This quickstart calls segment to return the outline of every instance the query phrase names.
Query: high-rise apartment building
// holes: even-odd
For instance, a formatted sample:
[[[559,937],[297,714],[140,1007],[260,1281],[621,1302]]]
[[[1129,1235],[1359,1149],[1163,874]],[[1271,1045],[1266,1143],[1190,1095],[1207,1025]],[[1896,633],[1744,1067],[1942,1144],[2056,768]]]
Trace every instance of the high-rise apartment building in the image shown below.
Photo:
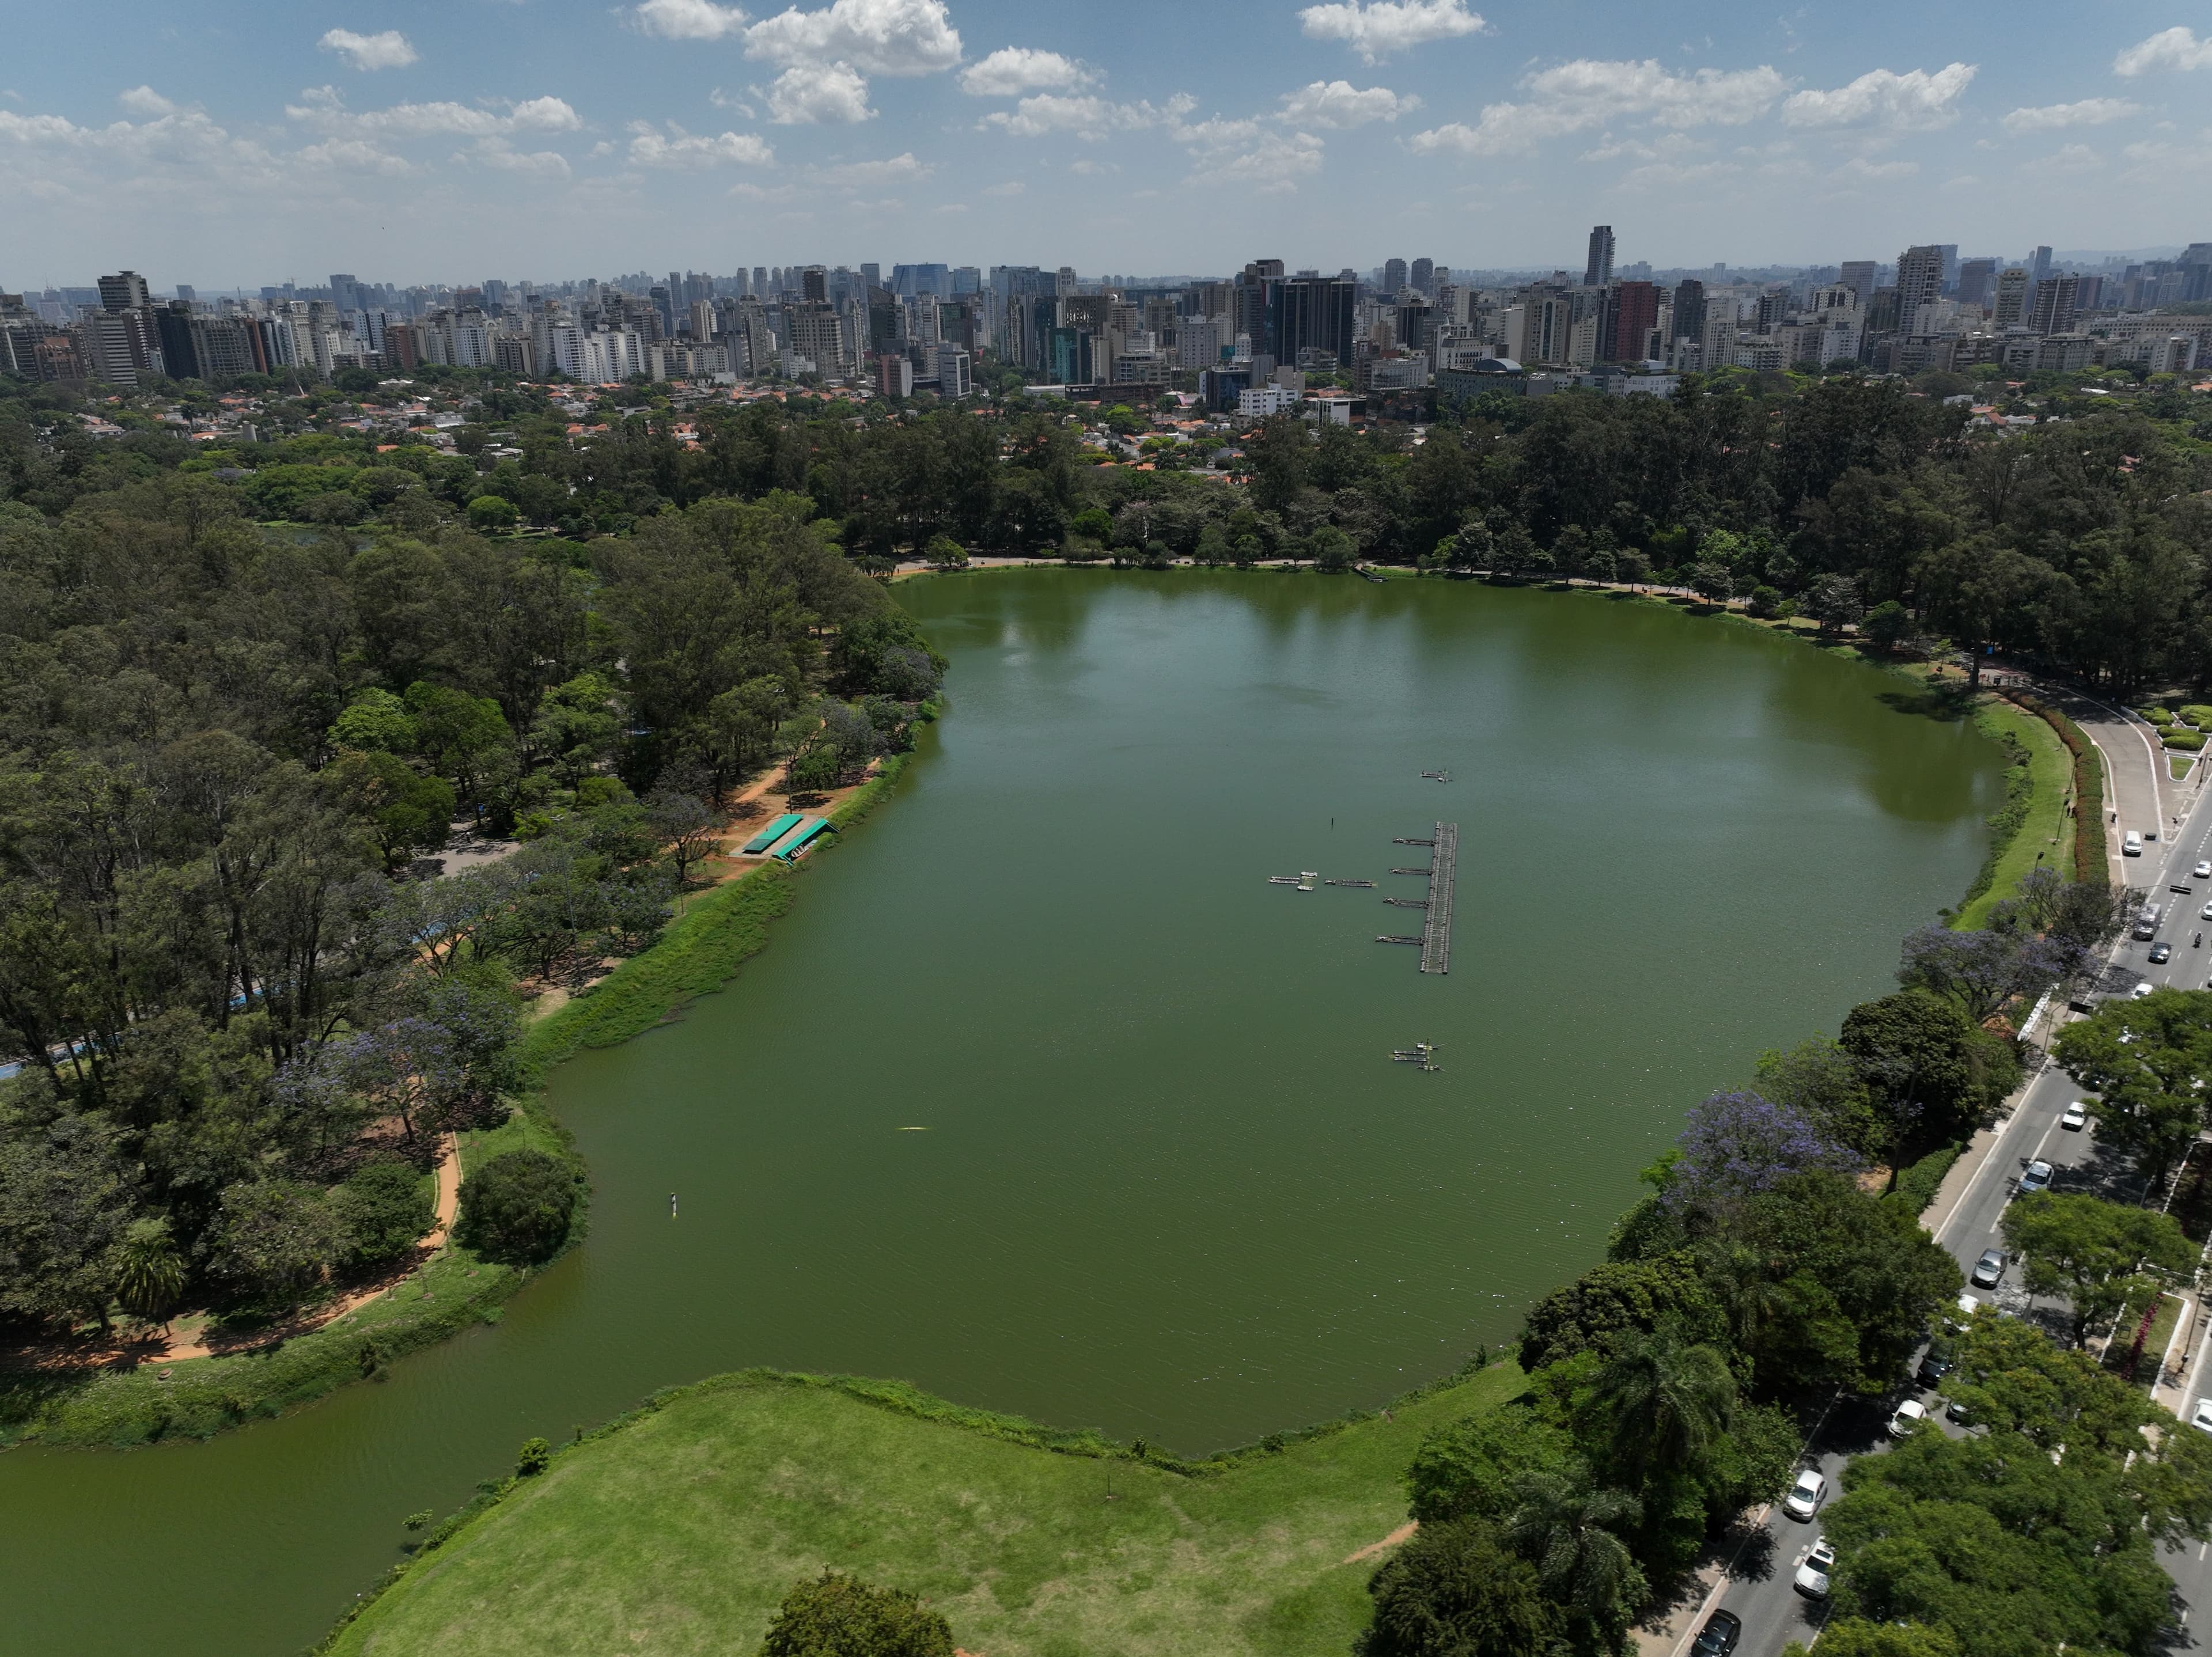
[[[1658,319],[1659,289],[1650,281],[1629,281],[1620,283],[1615,290],[1612,309],[1613,335],[1607,355],[1615,362],[1635,362],[1647,358],[1650,336]]]
[[[1964,260],[1959,265],[1955,295],[1960,307],[1987,310],[1993,300],[1996,264],[1995,258],[1979,258]]]
[[[1898,321],[1895,325],[1899,331],[1908,335],[1926,331],[1922,322],[1922,307],[1933,307],[1941,297],[1942,285],[1943,249],[1935,244],[1910,246],[1898,259]]]
[[[1672,298],[1671,337],[1676,340],[1697,340],[1702,337],[1707,312],[1704,283],[1695,279],[1685,279],[1676,286]]]
[[[142,311],[149,308],[151,302],[148,283],[143,276],[134,271],[125,270],[111,276],[102,276],[96,281],[100,307],[106,312]]]
[[[1433,296],[1435,282],[1435,265],[1432,260],[1425,257],[1416,258],[1412,262],[1408,276],[1409,284],[1417,291],[1425,295]]]
[[[1382,266],[1381,284],[1382,297],[1387,300],[1393,300],[1408,283],[1410,272],[1407,263],[1404,258],[1392,258],[1385,260]]]
[[[1840,266],[1839,279],[1842,284],[1850,287],[1857,296],[1859,305],[1863,310],[1869,303],[1876,284],[1877,264],[1874,260],[1844,261]]]
[[[2028,296],[2029,272],[2025,268],[2014,267],[2002,271],[1996,278],[1993,325],[2000,332],[2024,326]]]
[[[2035,283],[2027,325],[2032,332],[2043,336],[2073,332],[2077,308],[2078,278],[2071,275],[2046,277]]]
[[[2031,283],[2039,283],[2051,275],[2051,249],[2047,246],[2039,246],[2033,252],[2028,261],[2027,269]]]
[[[1614,232],[1610,225],[1595,225],[1589,234],[1583,286],[1596,287],[1610,282],[1613,278],[1615,248]]]
[[[1351,364],[1355,328],[1355,284],[1339,278],[1303,274],[1273,282],[1270,297],[1268,335],[1273,344],[1273,353],[1281,362],[1298,364],[1304,351],[1328,353],[1340,367]]]

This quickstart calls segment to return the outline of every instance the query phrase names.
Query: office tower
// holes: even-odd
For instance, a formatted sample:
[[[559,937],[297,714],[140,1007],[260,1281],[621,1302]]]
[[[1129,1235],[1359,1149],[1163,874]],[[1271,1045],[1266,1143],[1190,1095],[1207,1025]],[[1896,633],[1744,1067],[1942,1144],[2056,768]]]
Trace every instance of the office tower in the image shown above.
[[[2075,308],[2076,315],[2099,309],[2105,302],[2103,288],[2106,279],[2102,275],[2081,275],[2076,277],[2077,283]]]
[[[869,288],[882,288],[881,268],[879,262],[864,262],[858,267],[862,282]]]
[[[2031,283],[2039,283],[2051,275],[2051,251],[2048,246],[2039,246],[2032,252],[2027,266]]]
[[[1596,225],[1589,234],[1583,286],[1595,287],[1612,282],[1615,248],[1614,233],[1609,225]]]
[[[1706,304],[1704,284],[1696,279],[1685,279],[1675,287],[1672,302],[1672,338],[1696,340],[1702,338],[1706,314]]]
[[[1932,244],[1911,246],[1900,255],[1898,263],[1898,331],[1909,335],[1922,331],[1922,307],[1934,305],[1942,295],[1943,255],[1941,248]]]
[[[1408,279],[1411,285],[1415,290],[1425,295],[1434,295],[1435,268],[1432,259],[1419,257],[1412,262]]]
[[[174,283],[173,292],[176,299],[189,304],[196,301],[197,296],[196,288],[192,284]]]
[[[1964,260],[1959,266],[1955,295],[1960,307],[1987,310],[1993,300],[1996,265],[1996,259],[1984,258]]]
[[[824,267],[811,264],[799,272],[802,284],[801,294],[803,300],[809,303],[827,303],[829,299],[828,288],[828,274]]]
[[[1997,331],[2002,331],[2020,327],[2024,324],[2028,291],[2029,272],[2019,266],[2001,271],[1996,279],[1996,293],[1993,325]]]
[[[1056,296],[1074,296],[1079,292],[1079,283],[1077,273],[1072,266],[1064,265],[1057,269],[1054,278]]]
[[[1960,263],[1957,245],[1954,244],[1936,245],[1942,259],[1942,279],[1944,291],[1948,293],[1954,291],[1959,279]]]
[[[1381,283],[1382,297],[1392,300],[1401,290],[1407,285],[1409,275],[1407,262],[1402,258],[1392,258],[1386,259],[1382,266]]]
[[[2031,332],[2044,336],[2074,331],[2078,295],[2078,277],[2070,275],[2040,279],[2034,284],[2033,300],[2027,325]]]
[[[1844,261],[1840,267],[1839,279],[1842,285],[1851,288],[1863,309],[1869,304],[1876,284],[1876,263],[1869,260]]]
[[[350,273],[333,273],[329,280],[332,302],[342,313],[363,308],[357,278]]]
[[[1355,325],[1355,285],[1340,278],[1304,273],[1271,284],[1267,337],[1272,343],[1272,354],[1283,362],[1300,366],[1304,352],[1328,353],[1338,367],[1348,366],[1352,359]]]
[[[933,352],[934,367],[939,396],[947,398],[964,398],[971,394],[971,356],[968,350],[954,344],[941,344]]]
[[[751,296],[757,299],[765,300],[770,296],[769,273],[766,267],[753,267],[751,273]]]
[[[1659,290],[1651,282],[1638,280],[1621,282],[1615,290],[1612,309],[1613,330],[1607,356],[1615,362],[1642,361],[1648,355],[1650,336],[1658,319]]]
[[[114,275],[100,276],[97,281],[97,294],[100,307],[108,313],[148,309],[151,304],[147,279],[135,271],[125,270]]]

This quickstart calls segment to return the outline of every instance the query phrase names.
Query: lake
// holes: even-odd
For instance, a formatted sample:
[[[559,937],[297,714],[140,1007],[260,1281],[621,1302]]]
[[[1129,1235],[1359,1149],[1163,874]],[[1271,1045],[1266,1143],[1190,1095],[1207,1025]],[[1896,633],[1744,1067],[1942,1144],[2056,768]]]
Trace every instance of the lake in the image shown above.
[[[665,1387],[749,1364],[902,1376],[957,1400],[1200,1453],[1389,1399],[1515,1335],[1527,1304],[1601,1257],[1609,1227],[1698,1098],[1744,1079],[1760,1050],[1835,1027],[1850,1004],[1893,987],[1899,938],[1964,892],[1983,856],[2002,756],[1972,729],[1896,710],[1897,678],[1747,626],[1600,595],[1282,574],[1031,570],[926,579],[897,590],[951,662],[951,707],[879,810],[805,871],[769,950],[682,1022],[563,1066],[550,1093],[592,1168],[592,1235],[487,1326],[289,1417],[211,1442],[122,1454],[18,1450],[0,1460],[0,1653],[124,1654],[157,1641],[173,1657],[296,1652],[399,1555],[405,1514],[457,1508],[532,1434],[560,1440]],[[1455,944],[1448,977],[1376,935],[1419,932],[1423,881],[1399,876],[1440,819],[1460,830]],[[1308,870],[1379,884],[1297,892],[1266,878]],[[1388,1059],[1417,1040],[1439,1044],[1437,1073]]]

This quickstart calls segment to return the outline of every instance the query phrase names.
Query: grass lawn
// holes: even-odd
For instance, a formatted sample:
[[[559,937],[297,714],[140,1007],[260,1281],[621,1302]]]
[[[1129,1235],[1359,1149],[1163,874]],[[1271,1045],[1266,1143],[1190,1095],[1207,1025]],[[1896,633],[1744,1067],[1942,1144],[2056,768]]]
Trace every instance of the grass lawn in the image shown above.
[[[2175,754],[2168,756],[2170,774],[2174,780],[2185,780],[2193,762],[2192,757],[2186,755]]]
[[[1506,1362],[1344,1429],[1237,1458],[1220,1472],[1192,1478],[1129,1460],[1055,1453],[959,1422],[958,1412],[915,1393],[892,1407],[822,1380],[750,1373],[702,1383],[574,1448],[409,1566],[329,1643],[331,1652],[395,1657],[539,1657],[638,1650],[662,1657],[753,1651],[784,1591],[828,1564],[920,1593],[946,1615],[963,1648],[990,1657],[1342,1655],[1366,1619],[1374,1559],[1345,1562],[1405,1522],[1404,1470],[1429,1429],[1512,1397],[1523,1380]]]
[[[2186,1302],[2173,1295],[2162,1295],[2151,1328],[2144,1342],[2133,1383],[2147,1391],[2151,1389],[2159,1377],[2166,1350],[2181,1309]],[[2140,1303],[2130,1306],[2120,1316],[2105,1357],[2106,1367],[2124,1375],[2142,1312]]]
[[[1986,695],[1976,710],[1977,721],[1986,731],[2009,733],[2027,748],[2032,792],[2026,817],[2019,830],[1998,858],[1987,890],[1964,908],[1953,924],[1963,931],[1980,928],[1993,904],[2014,894],[2021,878],[2037,865],[2039,853],[2044,863],[2063,872],[2070,867],[2065,801],[2072,769],[2070,756],[2048,722],[2002,699]]]

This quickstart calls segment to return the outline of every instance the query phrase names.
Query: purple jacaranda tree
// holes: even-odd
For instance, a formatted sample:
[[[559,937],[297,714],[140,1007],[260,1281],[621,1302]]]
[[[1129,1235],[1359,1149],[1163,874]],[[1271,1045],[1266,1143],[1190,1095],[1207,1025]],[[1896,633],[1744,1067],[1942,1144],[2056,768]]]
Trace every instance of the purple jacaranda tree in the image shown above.
[[[1747,1090],[1716,1092],[1692,1110],[1678,1143],[1680,1153],[1665,1199],[1674,1208],[1727,1206],[1772,1189],[1792,1176],[1818,1171],[1854,1174],[1863,1166],[1855,1153],[1825,1137],[1806,1114]]]
[[[1996,931],[1956,931],[1930,924],[1905,936],[1898,977],[1904,986],[1923,987],[1953,998],[1974,1023],[1982,1023],[2016,995],[2037,995],[2064,976],[2069,968],[2068,951],[2062,944],[2029,934]]]

